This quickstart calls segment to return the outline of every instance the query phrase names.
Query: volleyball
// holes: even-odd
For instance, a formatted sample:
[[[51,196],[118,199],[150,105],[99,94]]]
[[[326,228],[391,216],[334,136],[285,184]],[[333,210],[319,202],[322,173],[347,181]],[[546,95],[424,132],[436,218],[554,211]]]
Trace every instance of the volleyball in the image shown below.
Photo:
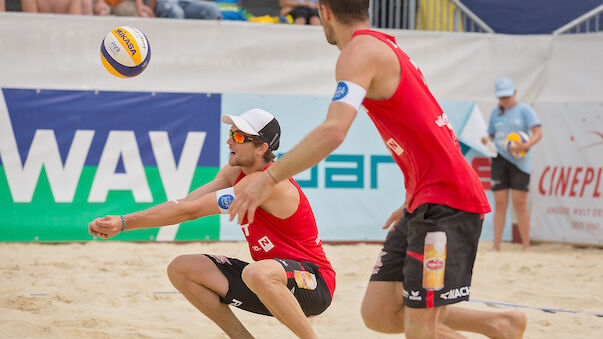
[[[529,139],[529,137],[525,132],[521,131],[516,131],[518,132],[513,132],[508,134],[505,139],[505,146],[507,150],[513,157],[517,158],[521,158],[525,156],[526,155],[526,151],[518,152],[511,152],[509,148],[510,147],[512,143],[519,143],[523,144],[527,142]]]
[[[100,54],[101,59],[104,66],[109,72],[115,76],[123,78],[129,78],[134,77],[142,73],[149,63],[151,54],[150,45],[145,35],[139,30],[135,28],[126,26],[122,26],[114,29],[107,34],[101,43]]]

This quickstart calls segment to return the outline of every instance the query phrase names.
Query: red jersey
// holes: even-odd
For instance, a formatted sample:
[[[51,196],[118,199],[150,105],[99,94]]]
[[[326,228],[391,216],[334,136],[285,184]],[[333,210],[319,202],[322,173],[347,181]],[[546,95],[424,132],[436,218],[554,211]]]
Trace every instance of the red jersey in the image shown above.
[[[274,216],[260,208],[256,209],[253,223],[247,225],[247,217],[243,221],[242,230],[247,241],[252,258],[256,261],[260,260],[277,258],[311,262],[319,266],[319,271],[325,281],[332,297],[335,289],[335,273],[322,248],[322,242],[319,237],[314,215],[308,200],[294,179],[288,178],[298,191],[300,200],[297,210],[290,217],[283,219]],[[246,176],[242,171],[236,180],[235,184]]]
[[[443,204],[464,211],[478,213],[486,213],[491,210],[480,180],[461,153],[459,145],[446,115],[430,92],[420,71],[412,61],[396,44],[395,38],[380,32],[369,30],[355,31],[354,36],[364,34],[370,35],[386,43],[397,55],[401,69],[399,86],[389,100],[373,100],[365,98],[363,105],[377,128],[393,158],[403,172],[406,191],[407,210],[412,213],[417,206],[426,203]]]

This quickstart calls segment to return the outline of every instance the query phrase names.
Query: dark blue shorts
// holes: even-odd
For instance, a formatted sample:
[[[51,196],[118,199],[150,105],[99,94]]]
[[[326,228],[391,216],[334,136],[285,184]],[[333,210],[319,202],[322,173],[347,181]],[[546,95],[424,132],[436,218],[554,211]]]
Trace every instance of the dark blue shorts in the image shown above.
[[[511,162],[501,156],[492,159],[491,170],[492,190],[494,191],[506,189],[512,189],[524,191],[528,191],[530,178],[529,174],[522,171]]]

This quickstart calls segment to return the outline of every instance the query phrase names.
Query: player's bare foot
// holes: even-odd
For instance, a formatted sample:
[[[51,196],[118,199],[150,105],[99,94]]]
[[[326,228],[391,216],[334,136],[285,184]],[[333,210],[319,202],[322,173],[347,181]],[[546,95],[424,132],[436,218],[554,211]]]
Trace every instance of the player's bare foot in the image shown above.
[[[504,339],[519,339],[523,338],[523,334],[526,328],[527,324],[527,317],[524,312],[516,311],[504,312],[499,319],[499,323],[497,325],[498,335],[491,338]]]

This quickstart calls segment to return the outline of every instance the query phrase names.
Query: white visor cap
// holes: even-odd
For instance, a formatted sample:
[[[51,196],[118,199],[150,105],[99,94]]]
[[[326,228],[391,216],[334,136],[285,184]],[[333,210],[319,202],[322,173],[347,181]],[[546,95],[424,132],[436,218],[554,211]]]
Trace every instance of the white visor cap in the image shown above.
[[[222,116],[222,122],[227,124],[234,125],[240,129],[243,132],[250,135],[259,135],[260,130],[266,126],[274,117],[273,115],[261,109],[257,108],[253,108],[248,110],[239,116],[227,115]]]
[[[277,121],[273,115],[266,111],[258,108],[252,108],[238,116],[228,115],[224,115],[222,118],[222,122],[227,124],[234,125],[243,132],[249,135],[257,135],[270,146],[271,151],[278,149],[280,136],[280,127]]]

